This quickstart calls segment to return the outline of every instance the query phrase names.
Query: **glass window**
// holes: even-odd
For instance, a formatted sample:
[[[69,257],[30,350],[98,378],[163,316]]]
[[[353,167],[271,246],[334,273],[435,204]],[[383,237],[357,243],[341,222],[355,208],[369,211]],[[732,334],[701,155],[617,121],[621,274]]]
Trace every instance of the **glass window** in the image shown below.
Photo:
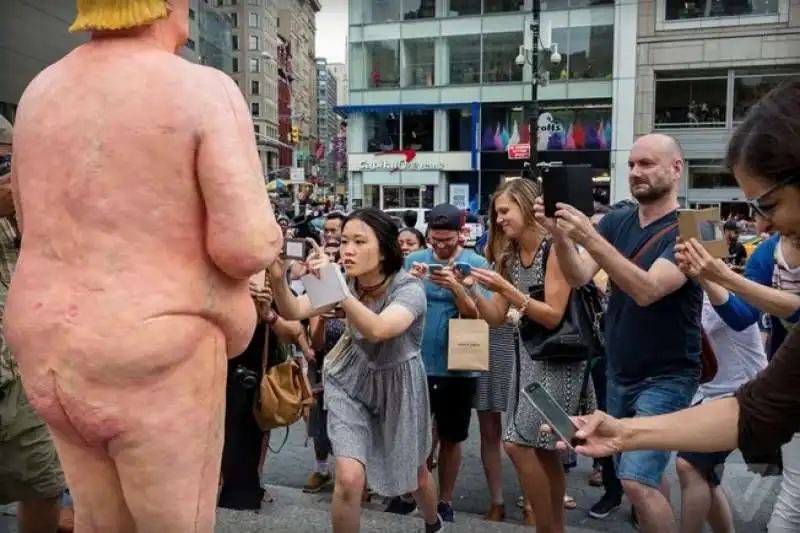
[[[570,33],[570,28],[562,28],[553,28],[551,38],[553,44],[557,44],[561,59],[560,63],[553,63],[550,58],[550,54],[544,53],[540,54],[540,73],[549,75],[549,81],[566,81],[568,77],[568,48]]]
[[[401,148],[419,151],[434,151],[434,111],[407,111],[402,113],[402,125],[401,129],[402,133]]]
[[[195,50],[196,46],[195,41],[191,39],[187,39],[186,46],[188,48],[191,50]]]
[[[400,187],[396,186],[383,186],[383,209],[401,208],[401,204]]]
[[[364,43],[368,75],[368,87],[372,88],[395,87],[399,87],[400,83],[400,79],[399,50],[400,42],[396,40],[384,41],[370,42]]]
[[[484,10],[485,13],[500,13],[515,12],[524,10],[524,0],[486,0]]]
[[[259,26],[259,17],[257,13],[252,12],[248,14],[248,21],[249,27],[254,28],[258,28]]]
[[[606,150],[610,149],[612,136],[611,109],[607,107],[571,107],[569,108],[555,108],[542,110],[539,115],[536,142],[538,151]]]
[[[397,0],[360,0],[364,2],[363,8],[364,10],[364,23],[372,23],[395,22],[401,20],[401,2]]]
[[[249,50],[251,51],[255,51],[259,50],[259,37],[255,35],[250,35],[249,38]]]
[[[422,86],[427,87],[433,86],[435,82],[435,47],[436,43],[435,39],[408,39],[403,41],[405,50],[404,86],[411,87],[418,87]]]
[[[524,120],[524,107],[523,103],[512,104],[490,105],[482,106],[481,117],[481,143],[480,150],[485,151],[506,151],[510,144],[517,144],[529,142],[528,128]]]
[[[613,70],[613,43],[614,29],[612,25],[606,26],[574,27],[569,28],[568,59],[569,79],[573,80],[580,79],[611,79]]]
[[[258,102],[251,102],[250,107],[251,105],[251,112],[252,116],[256,117],[260,116],[260,106]]]
[[[239,26],[239,20],[238,13],[234,12],[229,14],[233,28],[235,28]]]
[[[249,58],[249,71],[252,73],[258,73],[260,68],[260,62],[258,58]]]
[[[248,4],[250,5],[259,6],[260,4],[260,0],[248,0]]]
[[[800,71],[780,73],[776,73],[774,68],[771,75],[754,73],[750,74],[737,74],[734,80],[733,111],[733,117],[734,121],[742,121],[750,108],[754,104],[771,90],[782,83],[787,81],[800,79]]]
[[[251,80],[251,94],[254,95],[260,95],[260,82],[257,80]]]
[[[450,58],[450,85],[471,84],[480,84],[480,79],[481,63],[480,59],[481,49],[481,38],[478,34],[471,36],[459,36],[449,37],[447,40]]]
[[[232,72],[237,73],[239,72],[239,61],[238,57],[233,57],[232,60]]]
[[[566,9],[567,7],[574,8],[581,8],[605,5],[614,5],[614,0],[543,0],[543,10],[551,10]],[[546,2],[547,7],[544,6]]]
[[[483,34],[483,41],[483,83],[521,82],[523,67],[516,64],[516,59],[519,53],[519,48],[523,43],[524,36],[522,32],[511,32],[498,34]]]
[[[363,190],[364,197],[363,200],[363,207],[371,207],[380,208],[380,185],[364,185]]]
[[[665,19],[669,21],[705,18],[736,17],[751,15],[777,15],[779,11],[779,0],[693,0],[688,2],[684,0],[666,0],[665,9]]]
[[[452,17],[459,16],[469,16],[480,15],[482,10],[481,0],[449,0],[449,8],[446,15]]]
[[[682,78],[669,74],[658,74],[655,86],[655,124],[657,128],[682,127],[725,127],[727,93],[727,76],[726,72],[712,73],[697,72],[696,77],[688,78],[685,71]]]
[[[398,149],[400,148],[400,121],[399,114],[395,113],[373,113],[366,114],[365,119],[365,130],[367,134],[367,148],[368,152],[377,152]]]
[[[689,188],[711,189],[722,188],[739,188],[738,184],[730,171],[725,168],[714,165],[709,161],[701,161],[709,164],[701,165],[689,164]]]
[[[236,35],[232,35],[232,50],[237,51],[239,50],[239,37]]]
[[[472,121],[471,109],[451,109],[447,110],[448,124],[448,147],[449,151],[471,151]]]
[[[408,20],[434,18],[435,16],[435,0],[403,0],[403,19]]]

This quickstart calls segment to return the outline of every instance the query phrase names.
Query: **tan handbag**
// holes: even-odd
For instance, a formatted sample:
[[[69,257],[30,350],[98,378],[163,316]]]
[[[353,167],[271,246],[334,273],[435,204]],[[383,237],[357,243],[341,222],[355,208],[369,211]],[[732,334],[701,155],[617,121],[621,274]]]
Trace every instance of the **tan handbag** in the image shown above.
[[[268,369],[269,333],[265,335],[262,359],[263,374],[260,386],[260,393],[254,409],[257,422],[263,431],[290,426],[302,418],[307,417],[314,403],[314,399],[309,381],[300,364],[294,357],[289,357],[283,362]],[[265,284],[269,289],[269,277]]]

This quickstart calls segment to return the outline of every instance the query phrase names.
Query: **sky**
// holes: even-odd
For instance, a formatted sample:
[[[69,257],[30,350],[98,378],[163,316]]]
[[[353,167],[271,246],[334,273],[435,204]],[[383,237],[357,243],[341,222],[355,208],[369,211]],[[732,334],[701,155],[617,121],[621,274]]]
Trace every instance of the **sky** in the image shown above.
[[[348,0],[320,0],[322,7],[316,18],[316,56],[325,58],[332,63],[345,63],[346,51],[346,41],[348,29]]]

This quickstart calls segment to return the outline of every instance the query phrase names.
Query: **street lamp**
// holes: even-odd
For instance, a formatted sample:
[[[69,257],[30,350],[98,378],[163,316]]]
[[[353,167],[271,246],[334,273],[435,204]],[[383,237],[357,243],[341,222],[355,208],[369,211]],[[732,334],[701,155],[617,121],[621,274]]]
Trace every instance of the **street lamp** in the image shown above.
[[[541,22],[541,0],[533,0],[532,19],[530,28],[532,36],[531,48],[527,49],[525,44],[520,45],[518,55],[515,61],[517,65],[523,66],[527,63],[531,65],[532,74],[531,81],[531,99],[529,123],[530,151],[530,157],[529,166],[534,178],[538,177],[538,170],[539,164],[537,147],[539,107],[538,102],[538,90],[539,84],[546,85],[549,80],[548,71],[540,77],[539,69],[540,53],[549,54],[548,60],[555,65],[561,63],[562,57],[558,50],[558,43],[551,43],[552,29],[549,24],[542,39],[540,30]]]

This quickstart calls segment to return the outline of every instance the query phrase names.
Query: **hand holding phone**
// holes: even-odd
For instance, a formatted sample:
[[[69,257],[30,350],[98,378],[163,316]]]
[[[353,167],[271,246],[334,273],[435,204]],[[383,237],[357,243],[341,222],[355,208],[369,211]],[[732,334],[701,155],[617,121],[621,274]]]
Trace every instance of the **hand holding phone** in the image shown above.
[[[284,240],[284,247],[283,254],[286,259],[290,259],[302,261],[306,260],[308,253],[308,244],[305,239],[300,239],[288,238]]]
[[[523,388],[523,395],[530,404],[538,411],[551,427],[554,433],[572,449],[579,445],[584,444],[583,440],[575,437],[578,428],[572,421],[570,417],[556,402],[540,383],[534,382]]]
[[[469,263],[459,262],[454,264],[454,269],[460,276],[464,277],[468,277],[471,273],[471,266]]]

